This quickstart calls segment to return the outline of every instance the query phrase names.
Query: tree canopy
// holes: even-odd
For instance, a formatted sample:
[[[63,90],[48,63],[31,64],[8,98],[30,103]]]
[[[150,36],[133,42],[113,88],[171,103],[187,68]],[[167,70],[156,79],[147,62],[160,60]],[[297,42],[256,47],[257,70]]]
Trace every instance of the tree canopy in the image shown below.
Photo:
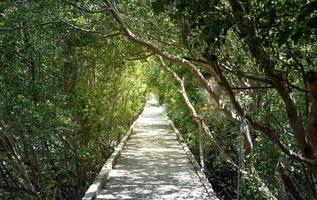
[[[77,0],[15,1],[5,0],[0,2],[0,113],[0,199],[80,199],[102,166],[131,124],[141,111],[148,94],[155,94],[164,106],[166,112],[179,128],[193,152],[202,165],[219,197],[225,199],[316,199],[317,157],[317,1],[253,0],[135,0],[126,1],[108,0]]]

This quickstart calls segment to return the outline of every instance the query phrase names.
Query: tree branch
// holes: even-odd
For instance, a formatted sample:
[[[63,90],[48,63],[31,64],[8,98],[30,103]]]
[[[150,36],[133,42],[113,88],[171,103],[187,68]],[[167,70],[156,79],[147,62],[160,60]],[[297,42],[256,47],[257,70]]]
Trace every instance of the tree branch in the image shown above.
[[[49,25],[62,23],[71,28],[77,30],[84,32],[92,33],[100,35],[104,37],[110,37],[117,36],[121,34],[119,31],[110,33],[104,33],[104,32],[91,29],[84,28],[70,23],[66,21],[52,21],[50,22],[46,22],[34,25],[28,26],[20,26],[5,28],[0,28],[0,32],[10,32],[22,29],[28,29],[34,27],[40,27]]]
[[[139,56],[140,57],[126,58],[125,59],[130,61],[139,60],[145,59],[154,55],[153,53],[148,53],[150,54]]]
[[[245,38],[250,54],[256,61],[259,67],[265,72],[272,83],[272,85],[276,90],[284,103],[289,123],[291,127],[295,137],[295,139],[303,155],[308,147],[305,137],[305,132],[302,120],[300,119],[297,105],[294,97],[288,86],[287,82],[283,76],[277,71],[274,62],[272,61],[262,45],[260,40],[257,36],[255,27],[254,23],[250,20],[245,20],[245,18],[249,13],[245,8],[251,7],[249,2],[241,2],[238,0],[229,0],[233,13],[238,25],[240,32]]]
[[[232,87],[233,90],[244,90],[259,89],[269,89],[274,87],[272,86],[254,86],[250,87]]]
[[[78,30],[84,32],[92,33],[100,35],[104,37],[110,37],[117,36],[121,34],[119,31],[110,33],[105,33],[101,31],[99,31],[92,29],[87,29],[82,27],[78,27],[78,26],[65,21],[61,22],[72,28],[76,30]]]
[[[211,139],[215,146],[217,150],[218,150],[225,161],[243,174],[247,176],[255,179],[258,184],[259,184],[263,191],[261,191],[265,196],[270,198],[276,200],[276,198],[270,191],[267,187],[264,182],[261,178],[257,173],[251,174],[237,165],[225,152],[214,137],[211,132],[203,117],[197,114],[197,113],[194,107],[188,97],[186,91],[184,81],[184,79],[182,79],[170,68],[164,63],[162,56],[158,56],[160,60],[161,64],[161,65],[173,78],[179,84],[180,88],[179,90],[178,90],[182,97],[187,107],[198,126],[203,129],[205,134]]]
[[[304,200],[300,193],[297,189],[294,183],[291,178],[290,178],[286,172],[286,170],[283,164],[281,163],[279,163],[278,167],[278,171],[282,179],[284,185],[287,192],[290,193],[295,200]]]
[[[159,47],[144,39],[137,36],[127,27],[119,13],[112,8],[112,4],[108,0],[104,0],[105,4],[110,10],[112,15],[121,27],[126,37],[132,41],[143,46],[147,48],[155,54],[160,55],[162,58],[183,66],[190,70],[192,74],[197,80],[201,86],[201,87],[205,89],[209,95],[214,101],[216,105],[230,120],[235,121],[239,121],[239,115],[231,111],[230,110],[223,100],[221,100],[214,90],[195,65],[186,59],[175,56],[162,51]],[[244,117],[249,121],[251,126],[262,133],[266,136],[284,152],[285,154],[298,161],[303,162],[311,166],[317,166],[317,159],[315,160],[307,159],[297,154],[292,151],[281,141],[277,135],[274,130],[264,126],[255,121],[249,116],[245,115]]]
[[[157,41],[163,44],[179,48],[187,49],[187,47],[181,44],[180,44],[173,40],[166,40],[161,38],[157,36],[158,37],[152,36],[150,37]]]
[[[110,11],[109,10],[108,8],[105,8],[97,10],[93,10],[79,6],[77,3],[74,3],[70,1],[66,0],[63,1],[68,4],[81,11],[93,14],[100,13],[102,13],[106,11]]]

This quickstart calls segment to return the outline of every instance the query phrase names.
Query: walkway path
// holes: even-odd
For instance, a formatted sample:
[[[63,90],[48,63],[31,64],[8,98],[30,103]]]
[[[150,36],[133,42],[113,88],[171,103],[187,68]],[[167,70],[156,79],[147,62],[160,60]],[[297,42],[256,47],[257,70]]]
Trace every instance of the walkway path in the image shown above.
[[[152,98],[147,104],[143,112],[137,120],[132,134],[114,167],[106,184],[97,197],[97,199],[138,199],[159,200],[168,199],[172,200],[181,199],[193,199],[197,200],[210,199],[206,191],[195,172],[193,166],[190,162],[181,146],[176,139],[176,135],[172,130],[168,120],[164,115],[161,107],[159,107],[156,101]]]

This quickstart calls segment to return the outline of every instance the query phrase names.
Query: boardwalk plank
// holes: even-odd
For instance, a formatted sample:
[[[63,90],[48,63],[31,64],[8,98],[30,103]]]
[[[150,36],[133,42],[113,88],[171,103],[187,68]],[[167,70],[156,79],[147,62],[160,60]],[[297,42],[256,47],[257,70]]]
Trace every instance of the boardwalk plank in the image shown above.
[[[176,139],[176,136],[172,129],[168,120],[165,116],[161,108],[153,98],[146,106],[143,112],[135,123],[135,127],[131,136],[115,165],[106,184],[97,197],[97,199],[180,199],[218,199],[209,197],[207,192],[194,170],[193,166],[187,157],[182,147]]]

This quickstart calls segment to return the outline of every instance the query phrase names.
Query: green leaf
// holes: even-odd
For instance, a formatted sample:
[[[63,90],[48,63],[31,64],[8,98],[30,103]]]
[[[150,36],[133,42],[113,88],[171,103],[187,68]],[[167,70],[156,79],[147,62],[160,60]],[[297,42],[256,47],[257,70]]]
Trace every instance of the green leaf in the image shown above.
[[[297,20],[299,21],[304,19],[316,10],[317,10],[317,0],[313,1],[302,7],[300,12],[298,16],[297,15]]]

